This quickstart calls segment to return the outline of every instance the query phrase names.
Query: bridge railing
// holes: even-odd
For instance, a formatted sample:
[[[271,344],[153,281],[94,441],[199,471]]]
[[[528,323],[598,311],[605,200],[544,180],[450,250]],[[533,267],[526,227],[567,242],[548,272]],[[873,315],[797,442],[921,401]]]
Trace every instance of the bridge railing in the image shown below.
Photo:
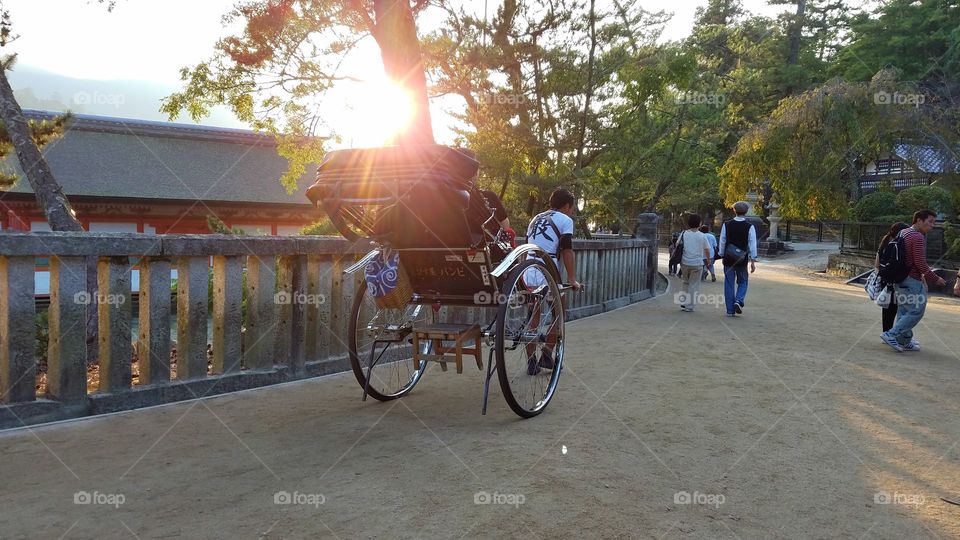
[[[211,235],[161,235],[86,233],[0,233],[0,428],[148,406],[267,385],[349,369],[346,340],[350,307],[362,275],[346,276],[341,271],[368,250],[370,245],[351,245],[342,239],[322,237],[250,237]],[[576,241],[580,280],[589,285],[582,294],[572,295],[568,306],[571,318],[589,316],[653,295],[657,253],[652,236],[622,240]],[[49,271],[48,344],[45,351],[37,351],[37,275]],[[94,361],[88,363],[87,330],[88,308],[96,313],[99,338]],[[88,261],[96,257],[97,292],[87,289]],[[38,379],[38,360],[46,374]]]

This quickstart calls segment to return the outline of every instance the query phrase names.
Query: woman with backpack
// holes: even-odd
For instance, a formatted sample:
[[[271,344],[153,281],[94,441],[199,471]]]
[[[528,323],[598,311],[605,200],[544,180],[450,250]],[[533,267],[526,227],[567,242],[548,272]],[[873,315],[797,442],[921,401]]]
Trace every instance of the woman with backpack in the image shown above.
[[[909,225],[903,222],[894,222],[891,226],[888,232],[880,242],[875,260],[875,267],[879,272],[880,264],[880,256],[883,252],[891,240],[897,237],[901,231],[909,227]],[[882,309],[882,322],[883,332],[887,332],[893,327],[897,313],[898,307],[896,300],[896,294],[891,294],[890,304]],[[883,284],[888,288],[894,284]]]

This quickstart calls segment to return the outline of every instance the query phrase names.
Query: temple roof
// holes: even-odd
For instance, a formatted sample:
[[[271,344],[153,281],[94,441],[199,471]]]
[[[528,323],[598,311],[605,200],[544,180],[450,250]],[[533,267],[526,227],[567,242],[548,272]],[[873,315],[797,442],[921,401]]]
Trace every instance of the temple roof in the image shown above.
[[[55,177],[68,196],[116,197],[129,198],[294,204],[310,205],[303,193],[315,176],[315,167],[302,176],[296,193],[288,194],[278,180],[287,168],[287,161],[278,155],[273,136],[245,130],[76,114],[63,136],[44,147],[43,152]],[[22,171],[12,153],[0,166],[22,178],[9,192],[32,193],[30,186],[22,177]],[[33,119],[52,118],[56,113],[25,109],[24,114]]]
[[[894,154],[906,161],[913,164],[922,171],[927,173],[936,174],[953,171],[960,173],[960,160],[930,145],[903,143],[894,144]]]

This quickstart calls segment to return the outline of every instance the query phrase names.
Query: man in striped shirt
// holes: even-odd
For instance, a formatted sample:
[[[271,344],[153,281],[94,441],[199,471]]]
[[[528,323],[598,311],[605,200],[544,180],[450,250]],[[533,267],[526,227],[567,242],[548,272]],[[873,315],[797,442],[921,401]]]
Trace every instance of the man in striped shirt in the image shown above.
[[[898,352],[919,350],[920,345],[913,337],[913,329],[922,319],[927,302],[928,285],[934,283],[944,287],[945,281],[930,269],[926,261],[926,240],[924,235],[932,229],[936,222],[936,213],[930,210],[920,210],[914,214],[912,226],[902,231],[900,235],[904,242],[907,267],[909,268],[909,275],[904,281],[896,285],[896,295],[898,306],[897,318],[892,329],[880,335],[883,341]]]

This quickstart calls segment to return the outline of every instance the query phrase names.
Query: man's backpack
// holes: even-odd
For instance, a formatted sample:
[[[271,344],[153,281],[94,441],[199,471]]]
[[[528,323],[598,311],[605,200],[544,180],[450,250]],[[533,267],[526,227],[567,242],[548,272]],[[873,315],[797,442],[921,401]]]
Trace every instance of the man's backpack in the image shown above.
[[[901,283],[908,277],[910,270],[907,259],[905,240],[902,236],[891,239],[879,254],[879,269],[878,274],[883,281],[888,284],[897,284]]]

